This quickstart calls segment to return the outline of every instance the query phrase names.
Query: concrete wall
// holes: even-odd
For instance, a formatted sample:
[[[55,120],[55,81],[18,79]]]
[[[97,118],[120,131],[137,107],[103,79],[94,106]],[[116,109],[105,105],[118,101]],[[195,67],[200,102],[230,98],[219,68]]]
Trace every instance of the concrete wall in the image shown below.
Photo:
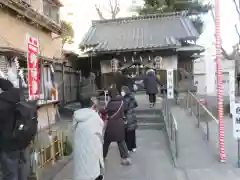
[[[197,90],[197,94],[203,95],[206,94],[206,67],[204,59],[200,59],[194,62],[194,82],[198,89]],[[235,69],[234,62],[235,61],[223,60],[222,59],[222,63],[223,81],[223,94],[224,96],[228,96],[229,94],[229,71]],[[215,91],[210,95],[216,95],[217,91],[217,86],[216,77],[215,80]]]
[[[40,42],[40,46],[41,56],[45,56],[49,58],[54,58],[52,57],[61,58],[62,41],[61,38],[56,38],[56,36],[51,33],[47,33],[40,30],[23,22],[15,17],[13,17],[7,14],[2,11],[0,11],[0,22],[1,26],[0,31],[0,47],[8,47],[20,49],[24,51],[26,51],[26,34],[28,33],[32,35],[33,36],[38,37]]]

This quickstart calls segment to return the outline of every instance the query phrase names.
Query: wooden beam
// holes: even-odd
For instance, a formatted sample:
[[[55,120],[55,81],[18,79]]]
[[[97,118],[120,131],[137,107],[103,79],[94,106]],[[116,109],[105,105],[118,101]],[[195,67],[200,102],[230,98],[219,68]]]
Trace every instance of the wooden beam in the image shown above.
[[[28,19],[34,21],[40,25],[41,26],[47,29],[52,32],[56,33],[57,34],[61,34],[62,32],[61,26],[49,19],[32,9],[21,4],[15,1],[11,0],[0,0],[0,4],[1,4],[9,8]]]

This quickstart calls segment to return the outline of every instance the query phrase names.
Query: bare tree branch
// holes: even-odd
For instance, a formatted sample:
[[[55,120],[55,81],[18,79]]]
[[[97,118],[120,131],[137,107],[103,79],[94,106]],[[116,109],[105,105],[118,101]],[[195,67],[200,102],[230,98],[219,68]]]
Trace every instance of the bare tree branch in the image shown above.
[[[236,0],[233,0],[235,7],[239,17],[239,21],[240,19],[240,12],[236,2]]]
[[[96,4],[95,3],[95,8],[97,12],[100,19],[101,20],[105,20],[105,19],[100,9],[100,6]]]
[[[118,0],[108,0],[108,6],[110,7],[106,8],[107,7],[103,6],[103,9],[109,13],[110,13],[112,19],[115,19],[117,15],[120,11],[120,7],[119,2]],[[107,18],[104,18],[102,11],[103,10],[101,10],[99,5],[95,5],[95,8],[97,12],[100,19],[103,20]]]
[[[112,0],[108,0],[109,5],[111,14],[113,15],[114,14],[114,10],[112,2]]]
[[[118,0],[115,0],[115,6],[114,11],[116,15],[120,12],[120,5]]]

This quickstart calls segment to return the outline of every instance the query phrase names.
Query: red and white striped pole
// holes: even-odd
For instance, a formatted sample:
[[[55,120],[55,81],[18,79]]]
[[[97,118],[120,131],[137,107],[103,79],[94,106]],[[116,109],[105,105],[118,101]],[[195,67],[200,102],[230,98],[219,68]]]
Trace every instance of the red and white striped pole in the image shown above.
[[[223,112],[223,92],[222,75],[221,56],[221,44],[220,25],[220,0],[215,0],[215,22],[216,40],[216,65],[217,79],[218,87],[217,85],[218,100],[218,121],[219,139],[219,152],[220,162],[225,162],[226,160],[226,158],[224,146],[224,131]]]

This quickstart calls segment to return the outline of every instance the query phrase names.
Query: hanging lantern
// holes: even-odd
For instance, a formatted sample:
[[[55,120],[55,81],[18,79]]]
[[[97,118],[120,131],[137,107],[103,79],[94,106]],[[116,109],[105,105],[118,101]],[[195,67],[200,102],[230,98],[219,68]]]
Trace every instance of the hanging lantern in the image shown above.
[[[134,62],[135,61],[133,55],[132,58],[132,62]]]
[[[124,57],[124,62],[127,62],[125,55]]]
[[[156,56],[155,61],[155,68],[157,69],[161,69],[162,67],[162,57],[160,56]]]
[[[112,58],[111,63],[112,72],[117,72],[118,70],[118,60],[117,59],[113,59]]]
[[[151,60],[150,54],[149,57],[148,61],[150,62]]]

